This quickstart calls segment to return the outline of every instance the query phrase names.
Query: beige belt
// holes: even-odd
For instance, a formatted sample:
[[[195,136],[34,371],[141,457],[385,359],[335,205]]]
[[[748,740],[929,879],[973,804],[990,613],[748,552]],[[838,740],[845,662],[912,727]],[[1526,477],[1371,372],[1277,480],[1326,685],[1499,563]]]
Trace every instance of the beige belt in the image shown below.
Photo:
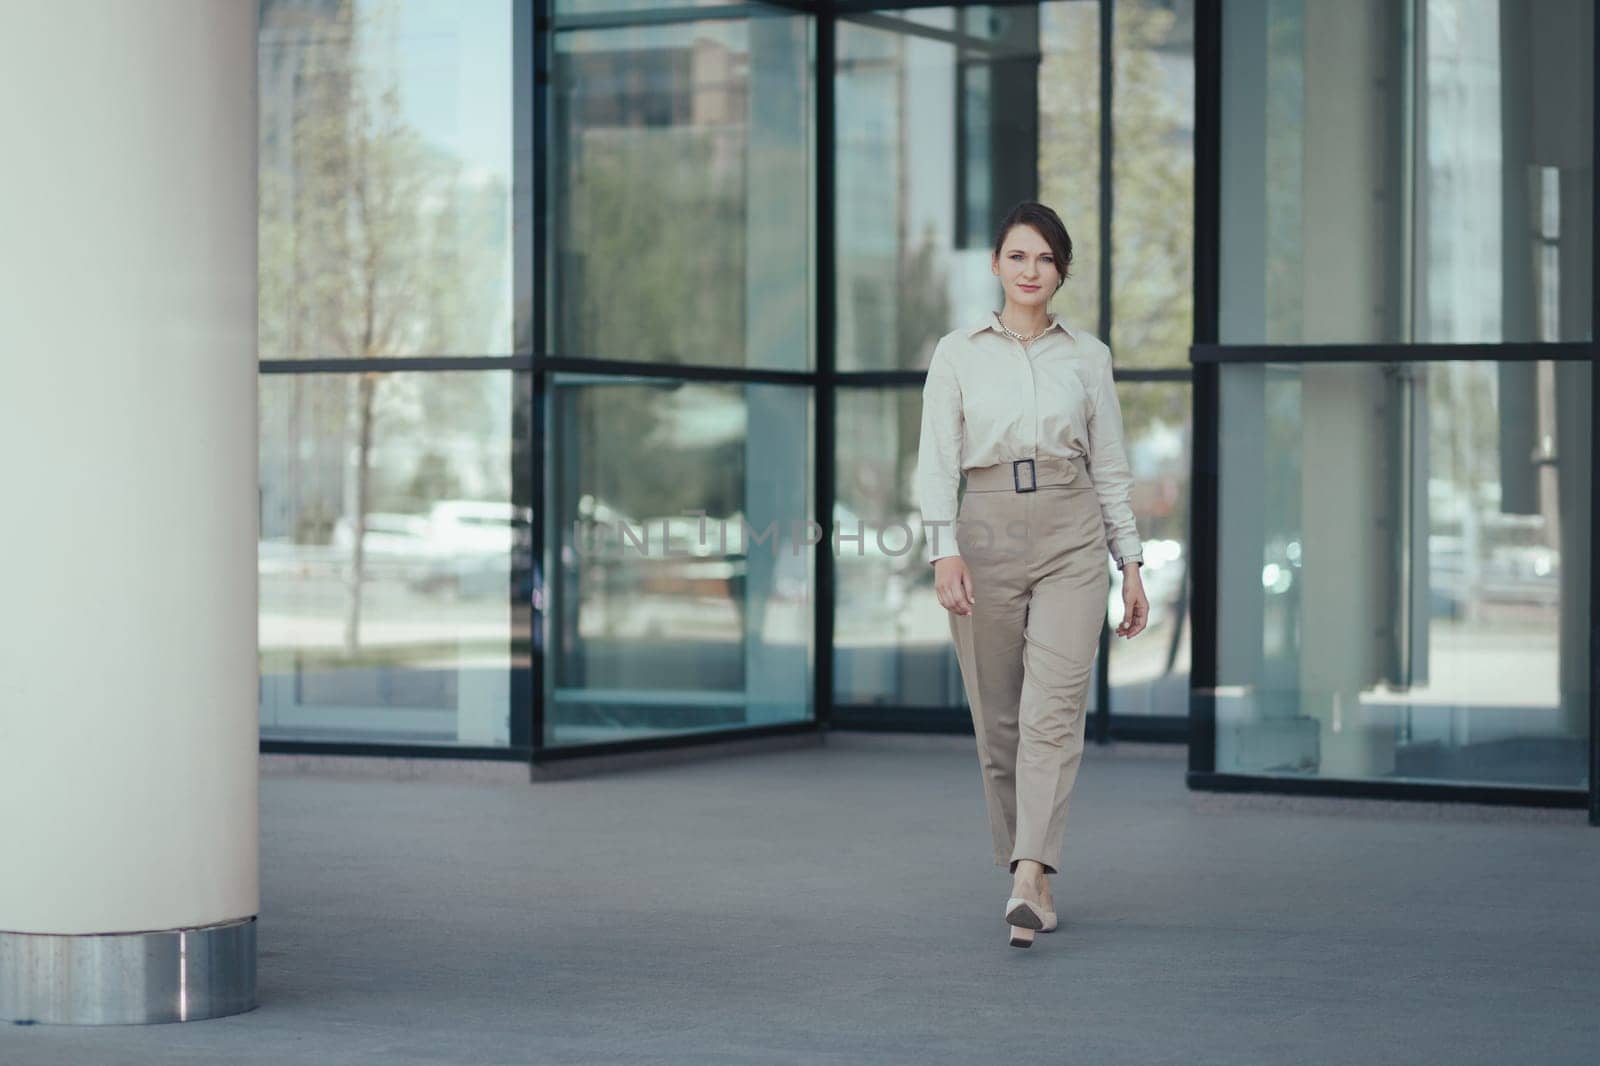
[[[1039,487],[1066,485],[1080,482],[1086,485],[1090,483],[1089,472],[1086,459],[1080,456],[1069,459],[1052,456],[1041,456],[999,463],[992,466],[966,469],[966,491],[995,491],[1030,492]]]

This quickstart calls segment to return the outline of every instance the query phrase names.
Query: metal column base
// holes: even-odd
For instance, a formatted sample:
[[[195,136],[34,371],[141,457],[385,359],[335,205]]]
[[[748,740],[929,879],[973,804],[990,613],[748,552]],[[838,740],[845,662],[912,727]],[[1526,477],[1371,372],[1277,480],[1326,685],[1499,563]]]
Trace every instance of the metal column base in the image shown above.
[[[197,928],[93,935],[55,935],[0,931],[0,1021],[25,1024],[101,1025],[158,1023],[213,1018],[252,1010],[256,1005],[256,917]]]

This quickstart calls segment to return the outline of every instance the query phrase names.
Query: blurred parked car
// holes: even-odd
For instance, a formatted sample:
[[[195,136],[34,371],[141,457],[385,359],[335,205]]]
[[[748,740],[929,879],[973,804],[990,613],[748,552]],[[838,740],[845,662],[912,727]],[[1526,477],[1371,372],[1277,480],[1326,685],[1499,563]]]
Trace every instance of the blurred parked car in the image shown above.
[[[514,569],[522,570],[525,585],[531,581],[532,526],[530,509],[498,501],[445,500],[435,503],[426,515],[374,512],[366,516],[363,541],[365,578],[392,578],[402,580],[415,591],[466,597],[504,595],[509,592],[508,577]],[[330,547],[335,556],[347,561],[354,543],[353,523],[341,517],[334,525]]]
[[[363,542],[363,571],[365,580],[398,578],[410,579],[427,566],[431,550],[426,519],[419,515],[399,513],[371,512],[365,516]],[[354,543],[353,522],[346,516],[337,519],[333,526],[330,544],[331,553],[341,572],[347,570]]]
[[[532,510],[501,501],[441,500],[432,506],[425,521],[429,564],[415,586],[431,592],[449,592],[463,598],[509,594],[509,574],[516,568],[526,573],[531,570]]]

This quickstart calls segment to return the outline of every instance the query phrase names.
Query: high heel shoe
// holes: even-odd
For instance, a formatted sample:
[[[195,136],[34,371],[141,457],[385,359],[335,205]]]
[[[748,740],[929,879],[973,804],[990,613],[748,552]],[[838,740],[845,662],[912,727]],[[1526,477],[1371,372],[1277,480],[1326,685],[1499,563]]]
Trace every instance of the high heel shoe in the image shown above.
[[[1032,931],[1042,930],[1047,923],[1046,918],[1047,914],[1053,919],[1054,915],[1044,911],[1040,905],[1023,897],[1009,897],[1006,903],[1005,918],[1009,925]]]
[[[1014,947],[1025,948],[1031,947],[1034,941],[1034,930],[1016,926],[1008,926],[1009,945]]]
[[[1010,925],[1048,934],[1058,928],[1058,918],[1055,910],[1046,910],[1041,905],[1020,897],[1012,897],[1007,900],[1006,909],[1006,920]]]

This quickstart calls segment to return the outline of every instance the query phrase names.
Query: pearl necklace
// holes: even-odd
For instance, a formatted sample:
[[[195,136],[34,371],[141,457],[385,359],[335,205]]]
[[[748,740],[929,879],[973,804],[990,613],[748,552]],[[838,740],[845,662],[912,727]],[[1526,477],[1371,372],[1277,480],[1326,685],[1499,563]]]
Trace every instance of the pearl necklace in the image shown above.
[[[1020,342],[1025,344],[1042,335],[1049,327],[1048,325],[1037,333],[1030,336],[1025,337],[1010,328],[996,314],[996,320],[1004,332]]]

